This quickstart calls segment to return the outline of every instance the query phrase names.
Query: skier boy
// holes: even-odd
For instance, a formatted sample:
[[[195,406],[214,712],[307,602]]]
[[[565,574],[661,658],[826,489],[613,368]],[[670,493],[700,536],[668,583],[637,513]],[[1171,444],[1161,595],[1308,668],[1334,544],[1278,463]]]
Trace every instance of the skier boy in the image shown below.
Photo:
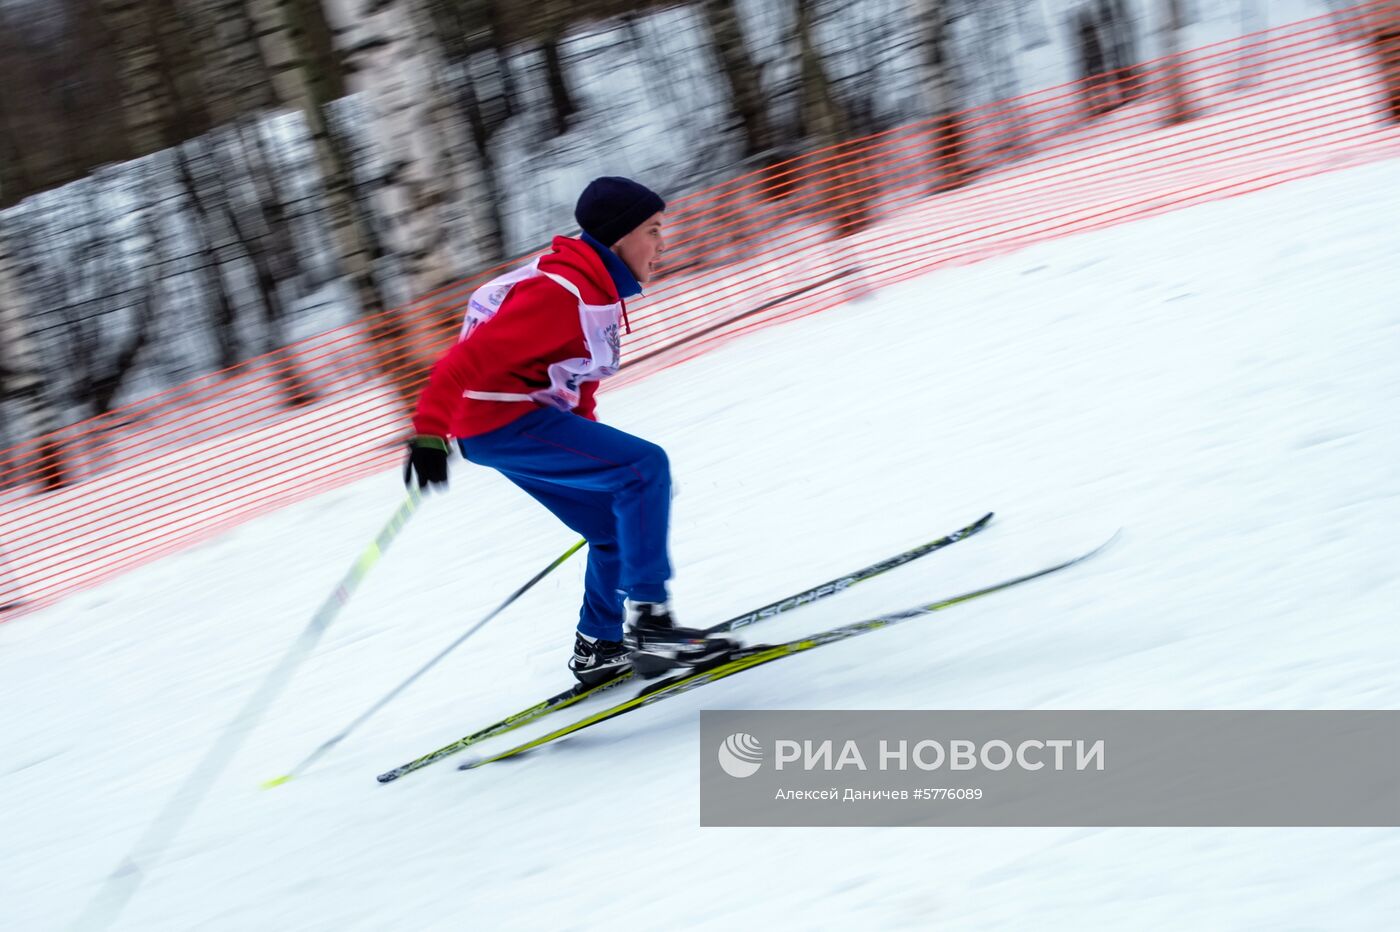
[[[625,300],[642,293],[663,250],[663,200],[647,187],[626,178],[602,177],[589,183],[576,203],[575,216],[583,232],[579,238],[555,237],[551,252],[478,288],[470,299],[459,341],[436,364],[418,401],[404,482],[446,488],[449,437],[455,438],[465,459],[497,470],[589,542],[584,598],[569,667],[581,683],[595,686],[632,668],[645,677],[679,666],[703,665],[722,658],[733,644],[674,624],[666,585],[672,574],[668,551],[671,487],[668,459],[660,446],[597,422],[594,411],[597,382],[620,369],[620,325],[627,323]]]

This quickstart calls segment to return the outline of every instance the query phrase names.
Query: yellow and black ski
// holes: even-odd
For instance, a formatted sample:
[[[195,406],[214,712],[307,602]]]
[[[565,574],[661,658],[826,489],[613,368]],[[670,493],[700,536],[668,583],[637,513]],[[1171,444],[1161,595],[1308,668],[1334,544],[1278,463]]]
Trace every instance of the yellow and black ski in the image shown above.
[[[993,513],[989,512],[970,524],[953,533],[910,549],[887,559],[706,628],[707,635],[729,631],[765,620],[842,592],[856,584],[870,579],[978,533],[993,519]],[[597,694],[634,679],[630,670],[614,678],[590,687],[577,685],[403,765],[377,775],[378,782],[387,783],[441,760],[477,743],[513,730],[556,711],[575,705]]]
[[[499,753],[465,762],[458,769],[467,770],[518,756],[584,729],[645,706],[753,668],[804,652],[828,644],[858,636],[914,618],[923,616],[1060,571],[1084,561],[1100,552],[1117,538],[1116,534],[1089,552],[1042,569],[958,595],[926,603],[901,612],[835,628],[781,644],[743,648],[718,665],[652,684],[633,698],[595,713],[535,739]]]

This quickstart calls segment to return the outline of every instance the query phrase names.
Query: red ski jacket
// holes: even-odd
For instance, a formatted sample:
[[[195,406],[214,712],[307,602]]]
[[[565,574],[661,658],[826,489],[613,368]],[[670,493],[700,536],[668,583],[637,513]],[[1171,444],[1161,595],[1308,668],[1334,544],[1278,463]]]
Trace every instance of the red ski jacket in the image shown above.
[[[598,381],[615,373],[619,367],[619,326],[626,309],[599,254],[581,240],[560,236],[554,239],[551,252],[478,288],[471,297],[459,341],[436,363],[418,402],[413,424],[418,435],[469,437],[495,430],[546,404],[595,420],[594,397]]]

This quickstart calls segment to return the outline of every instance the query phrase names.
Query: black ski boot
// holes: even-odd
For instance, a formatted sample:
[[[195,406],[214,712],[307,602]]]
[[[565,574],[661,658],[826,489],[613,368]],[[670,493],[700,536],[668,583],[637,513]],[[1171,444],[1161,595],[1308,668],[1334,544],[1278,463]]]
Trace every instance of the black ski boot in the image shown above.
[[[624,642],[632,649],[632,666],[637,675],[645,679],[651,679],[680,668],[702,668],[722,663],[738,645],[730,639],[709,635],[702,629],[683,628],[675,626],[667,603],[632,603],[630,620]]]
[[[582,685],[590,688],[620,675],[632,667],[630,651],[622,642],[591,639],[580,633],[576,633],[574,652],[568,664],[570,670]]]

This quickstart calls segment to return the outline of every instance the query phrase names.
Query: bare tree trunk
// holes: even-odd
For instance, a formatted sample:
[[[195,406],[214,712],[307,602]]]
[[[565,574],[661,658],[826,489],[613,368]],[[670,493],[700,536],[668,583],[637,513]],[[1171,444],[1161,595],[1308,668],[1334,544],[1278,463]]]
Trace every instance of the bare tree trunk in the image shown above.
[[[298,25],[299,21],[320,18],[319,4],[303,7],[307,0],[246,0],[251,33],[256,34],[278,98],[302,110],[320,170],[329,213],[332,238],[337,245],[341,269],[350,281],[361,313],[370,323],[370,336],[379,351],[379,367],[392,379],[399,365],[396,359],[404,328],[396,312],[388,312],[373,264],[382,253],[377,240],[355,200],[345,148],[327,121],[327,107],[343,90],[339,74],[325,58],[318,56],[312,38],[315,31]]]
[[[518,113],[516,85],[506,43],[503,4],[503,0],[431,0],[439,24],[439,36],[443,36],[443,23],[452,22],[455,33],[461,38],[468,56],[467,69],[473,92],[480,106],[486,136],[491,136],[508,120]],[[479,55],[489,59],[484,68],[476,61]],[[452,56],[454,51],[449,47],[447,55]]]
[[[288,193],[281,181],[281,175],[257,120],[243,119],[234,124],[234,130],[241,152],[241,158],[252,190],[263,229],[260,239],[265,241],[277,282],[293,280],[301,274],[301,253],[284,206],[289,200]]]
[[[1099,116],[1114,108],[1111,93],[1112,84],[1108,77],[1109,66],[1099,22],[1091,9],[1079,10],[1076,19],[1076,33],[1081,85],[1083,92],[1085,108],[1089,116]]]
[[[58,427],[58,417],[45,386],[45,378],[37,342],[31,329],[35,320],[22,289],[17,266],[10,252],[4,227],[0,224],[0,397],[16,399],[20,412],[19,435],[39,443],[32,473],[44,491],[58,490],[66,484],[65,469],[59,445],[51,435]]]
[[[239,363],[241,355],[235,331],[236,308],[222,281],[218,257],[210,239],[210,214],[181,143],[207,130],[211,122],[202,100],[184,80],[192,67],[192,55],[181,29],[183,24],[173,0],[103,0],[101,9],[117,48],[122,82],[121,97],[126,124],[135,151],[142,153],[171,148],[177,178],[193,211],[194,249],[202,258],[197,276],[201,279],[205,299],[213,302],[212,321],[221,369]]]
[[[268,70],[268,66],[251,26],[245,0],[206,0],[211,21],[208,33],[200,36],[204,56],[211,66],[205,69],[205,94],[214,122],[219,125],[238,122],[251,111],[260,108],[274,109],[279,104]]]
[[[152,332],[156,276],[148,276],[141,286],[129,327],[123,328],[114,322],[126,314],[128,307],[106,308],[97,316],[71,307],[60,344],[67,357],[61,370],[75,381],[73,396],[96,418],[111,412]],[[104,189],[113,179],[109,173],[99,173],[84,182],[92,189],[87,198],[87,214],[82,227],[86,242],[75,254],[72,275],[81,282],[92,280],[87,289],[96,301],[117,293],[126,277],[125,260],[115,245],[118,237],[125,237],[124,215],[113,215],[112,200]],[[157,200],[151,178],[154,173],[147,164],[146,179],[142,186],[140,214],[142,252],[158,261],[164,251],[152,216]],[[90,472],[96,459],[86,443],[84,458]]]
[[[230,158],[227,150],[228,140],[205,137],[185,144],[197,150],[199,162],[207,166],[213,195],[210,200],[216,205],[225,241],[230,247],[236,242],[253,268],[256,285],[252,293],[259,307],[259,319],[265,325],[270,321],[280,322],[284,316],[280,295],[277,290],[276,279],[267,260],[267,251],[240,219],[232,183],[240,173],[240,165]],[[220,320],[220,344],[237,347],[231,366],[241,364],[247,356],[238,337],[236,320],[232,317]],[[288,402],[294,405],[304,403],[300,391],[293,391]],[[260,349],[267,351],[267,335],[264,331],[264,340],[260,342]]]
[[[544,57],[546,84],[549,94],[555,135],[562,135],[568,132],[572,119],[578,109],[569,88],[559,48],[568,28],[571,7],[562,0],[537,0],[537,11],[542,20],[542,32],[541,51]]]
[[[154,69],[171,111],[164,142],[172,148],[179,179],[196,217],[195,233],[202,258],[205,292],[214,303],[213,325],[216,343],[219,349],[219,368],[232,369],[243,360],[244,354],[237,330],[237,308],[225,285],[221,251],[213,245],[214,211],[221,213],[227,225],[230,208],[223,176],[217,169],[211,173],[219,189],[210,200],[202,190],[187,151],[189,147],[206,148],[205,143],[198,139],[214,125],[204,89],[181,79],[185,75],[193,75],[195,51],[191,47],[186,23],[174,0],[148,0],[151,16],[152,45],[159,56]]]
[[[804,134],[821,145],[827,145],[842,139],[846,134],[846,116],[834,93],[813,37],[813,14],[814,0],[796,0],[796,34],[798,45],[800,76],[802,93],[801,116]]]
[[[744,157],[751,158],[769,153],[775,147],[758,69],[748,51],[734,0],[705,0],[701,4],[712,47],[729,92],[730,103],[739,121],[745,142]]]
[[[170,127],[173,107],[161,70],[161,56],[152,27],[156,14],[145,0],[100,0],[100,11],[116,49],[119,63],[119,93],[117,103],[122,109],[131,152],[138,157],[170,146]]]
[[[838,156],[821,169],[821,174],[830,176],[831,194],[824,198],[823,212],[834,212],[838,238],[857,231],[869,223],[870,216],[867,193],[854,190],[861,185],[861,171],[839,157],[849,134],[848,116],[835,95],[814,40],[813,0],[796,0],[796,29],[802,90],[802,120],[807,136],[820,148],[837,144],[836,151],[823,153],[821,157]]]
[[[209,76],[204,87],[206,105],[228,115],[226,120],[235,126],[232,135],[213,143],[217,177],[221,182],[225,222],[253,265],[260,310],[261,336],[259,351],[273,354],[284,346],[286,312],[280,283],[295,277],[298,271],[298,249],[283,207],[287,198],[269,158],[257,120],[243,115],[276,108],[280,103],[251,23],[241,0],[218,0],[214,6],[214,30],[206,39],[207,56],[219,63],[217,68],[204,72]],[[309,403],[315,398],[293,353],[279,354],[275,364],[284,371],[278,379],[288,404],[295,407]],[[241,218],[229,181],[244,173],[253,192],[261,233],[252,232]],[[227,149],[237,144],[238,159],[230,158]]]
[[[1193,110],[1185,80],[1182,73],[1183,69],[1180,56],[1181,42],[1181,32],[1186,24],[1184,4],[1185,0],[1163,0],[1163,45],[1166,56],[1163,79],[1165,92],[1167,96],[1167,111],[1166,120],[1169,125],[1184,123],[1193,117]]]
[[[492,49],[496,62],[495,71],[501,83],[502,98],[507,107],[502,119],[507,119],[518,114],[520,110],[518,88],[515,76],[510,64],[510,55],[506,36],[507,0],[484,0],[487,8],[485,20],[488,25]]]
[[[939,177],[934,186],[935,191],[960,187],[970,181],[974,173],[967,151],[967,129],[963,113],[964,101],[959,91],[955,63],[951,56],[949,0],[913,0],[919,44],[921,48],[922,84],[927,108],[933,119],[933,161]]]
[[[406,270],[410,292],[415,295],[451,283],[482,267],[489,244],[488,224],[481,220],[482,173],[450,100],[437,77],[444,58],[421,0],[377,0],[368,8],[353,0],[328,0],[327,8],[345,57],[351,88],[362,93],[370,115],[369,132],[384,171],[373,197],[385,222],[386,245]]]
[[[4,551],[0,549],[0,614],[19,609],[25,605],[23,593],[9,564],[8,559]]]
[[[85,179],[85,186],[90,189],[84,199],[86,214],[80,227],[84,242],[75,252],[67,276],[85,287],[91,301],[99,301],[116,291],[119,278],[113,259],[112,225],[107,200],[103,195],[104,180],[96,174]],[[81,305],[68,307],[67,325],[58,342],[66,357],[62,367],[72,381],[72,400],[83,405],[91,415],[104,413],[95,409],[97,386],[107,374],[104,364],[107,347],[111,334],[105,326],[113,315],[111,310],[100,316],[80,311]]]
[[[243,358],[243,350],[237,334],[237,311],[223,279],[223,265],[219,250],[215,248],[211,231],[213,227],[212,213],[201,191],[191,162],[186,153],[186,144],[173,146],[171,152],[179,183],[193,213],[194,252],[199,256],[199,269],[194,273],[202,282],[202,292],[206,300],[213,301],[212,326],[213,334],[218,353],[217,365],[221,369],[233,369]]]
[[[1100,19],[1110,50],[1111,82],[1116,94],[1115,106],[1122,105],[1140,97],[1143,91],[1137,66],[1138,62],[1137,47],[1133,20],[1125,0],[1102,0],[1100,7]]]
[[[210,58],[222,59],[223,64],[215,73],[228,76],[217,80],[208,92],[209,97],[228,98],[235,117],[221,122],[234,124],[249,165],[249,177],[256,191],[272,259],[278,266],[278,281],[300,275],[302,254],[285,210],[289,197],[274,157],[256,117],[250,119],[242,114],[278,110],[289,105],[279,94],[244,0],[217,0],[215,5],[218,16]],[[323,37],[327,55],[331,47],[328,29]]]
[[[270,191],[260,183],[260,173],[266,180],[266,174],[257,171],[261,156],[254,155],[247,142],[243,120],[235,130],[239,138],[238,159],[248,172],[248,178],[266,233],[262,236],[251,233],[241,219],[230,195],[228,219],[236,238],[244,247],[253,266],[261,305],[262,339],[261,352],[270,355],[286,345],[285,328],[286,310],[281,291],[281,283],[292,276],[294,269],[284,267],[279,275],[279,256],[290,255],[280,251],[294,248],[284,238],[275,234],[276,230],[287,231],[286,223],[280,221],[280,192]],[[277,379],[288,404],[293,407],[305,406],[316,398],[301,372],[295,355],[286,352],[277,357],[277,365],[284,370]],[[221,160],[224,172],[231,176],[238,169],[225,152]]]
[[[494,37],[490,28],[473,30],[462,18],[461,4],[453,0],[429,0],[429,9],[435,33],[447,59],[458,69],[458,80],[451,92],[457,108],[470,130],[475,157],[481,164],[482,204],[482,219],[485,224],[484,259],[492,265],[505,260],[505,222],[501,210],[504,199],[500,189],[490,145],[491,136],[504,122],[504,118],[489,122],[478,95],[472,66],[473,54],[478,46],[490,47]],[[511,109],[508,101],[500,110],[503,114]]]
[[[136,318],[131,332],[126,335],[118,349],[105,360],[94,359],[88,378],[88,387],[94,414],[99,416],[110,412],[121,387],[133,370],[140,354],[149,344],[156,315],[157,289],[158,278],[151,276],[144,282],[136,307]],[[165,252],[164,238],[160,223],[157,190],[150,173],[144,186],[146,206],[142,212],[143,233],[147,241],[146,255],[158,263]]]
[[[1380,66],[1388,114],[1393,122],[1400,124],[1400,0],[1387,0],[1370,11],[1368,27]]]

